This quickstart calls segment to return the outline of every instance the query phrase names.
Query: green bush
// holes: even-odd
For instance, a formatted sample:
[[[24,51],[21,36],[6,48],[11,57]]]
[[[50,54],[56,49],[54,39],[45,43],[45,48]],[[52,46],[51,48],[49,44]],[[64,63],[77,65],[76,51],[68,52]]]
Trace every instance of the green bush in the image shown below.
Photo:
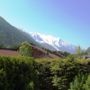
[[[74,78],[79,74],[85,75],[90,73],[90,69],[89,71],[90,65],[90,61],[88,60],[86,60],[78,59],[72,56],[70,56],[64,59],[53,60],[46,58],[48,59],[36,60],[37,64],[36,68],[37,70],[38,75],[37,73],[38,78],[37,80],[39,84],[38,85],[38,89],[36,90],[68,90],[70,87],[70,83],[73,82]]]
[[[84,87],[85,82],[87,78],[87,75],[84,75],[80,74],[76,76],[74,80],[70,85],[70,89],[68,90],[85,90]],[[89,87],[89,89],[90,89],[90,88]]]
[[[23,56],[27,56],[31,57],[32,55],[32,48],[28,42],[23,42],[19,48],[19,53]]]
[[[87,79],[84,85],[83,84],[83,89],[86,90],[90,90],[90,75],[88,75]]]
[[[75,90],[71,88],[75,87],[76,88],[81,86],[84,90],[90,90],[90,76],[87,77],[85,76],[90,74],[90,60],[85,60],[76,58],[72,56],[68,56],[67,58],[61,59],[52,59],[48,58],[42,59],[33,60],[33,58],[22,56],[24,57],[0,57],[0,90],[70,90]],[[81,89],[76,89],[79,90]]]
[[[16,57],[18,58],[10,57],[0,57],[0,90],[27,90],[27,88],[30,82],[34,82],[35,80],[34,81],[35,77],[34,79],[35,74],[34,69],[34,65],[33,67],[34,62],[32,58],[22,57]]]

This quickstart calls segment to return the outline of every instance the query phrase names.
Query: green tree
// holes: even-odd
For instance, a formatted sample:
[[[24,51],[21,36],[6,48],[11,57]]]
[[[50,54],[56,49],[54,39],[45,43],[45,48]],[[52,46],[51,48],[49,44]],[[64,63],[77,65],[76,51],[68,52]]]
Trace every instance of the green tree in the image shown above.
[[[76,49],[76,53],[77,57],[81,58],[81,57],[84,53],[81,47],[79,45]]]
[[[27,42],[23,42],[19,48],[19,53],[23,56],[32,56],[32,49],[31,45]]]
[[[81,47],[79,45],[76,49],[76,54],[80,55],[81,53]]]
[[[90,90],[90,75],[88,75],[88,77],[86,81],[86,82],[83,87],[84,89],[85,90]]]
[[[68,90],[85,90],[83,87],[84,84],[87,77],[87,75],[82,75],[80,74],[76,76],[74,80],[70,85],[70,89]]]
[[[36,73],[34,69],[34,62],[33,58],[27,57],[15,57],[17,58],[13,57],[0,57],[0,90],[35,90],[34,88]],[[31,89],[26,89],[29,87]]]

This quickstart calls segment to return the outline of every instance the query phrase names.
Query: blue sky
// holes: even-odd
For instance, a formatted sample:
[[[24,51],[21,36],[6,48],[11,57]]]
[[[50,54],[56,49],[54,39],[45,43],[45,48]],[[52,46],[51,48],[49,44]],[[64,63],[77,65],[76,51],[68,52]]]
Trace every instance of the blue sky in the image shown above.
[[[38,32],[52,35],[58,37],[59,37],[64,40],[71,43],[76,45],[80,45],[80,46],[85,48],[90,46],[90,11],[90,0],[0,0],[0,16],[4,17],[5,19],[13,25],[19,28],[28,32]]]

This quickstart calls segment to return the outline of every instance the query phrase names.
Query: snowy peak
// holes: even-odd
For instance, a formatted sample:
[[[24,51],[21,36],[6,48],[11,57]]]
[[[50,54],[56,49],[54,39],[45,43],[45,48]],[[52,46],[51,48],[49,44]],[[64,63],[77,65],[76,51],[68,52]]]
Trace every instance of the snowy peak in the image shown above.
[[[38,33],[31,33],[31,35],[36,41],[41,42],[47,43],[51,45],[57,44],[59,47],[59,43],[62,44],[67,45],[67,43],[66,43],[62,40],[53,36],[49,35],[42,34]]]
[[[47,35],[39,33],[30,33],[30,34],[33,38],[35,40],[39,43],[44,47],[51,50],[64,51],[71,52],[69,53],[74,53],[75,51],[75,46],[63,41],[64,40],[57,38],[59,37],[50,36],[52,35]]]

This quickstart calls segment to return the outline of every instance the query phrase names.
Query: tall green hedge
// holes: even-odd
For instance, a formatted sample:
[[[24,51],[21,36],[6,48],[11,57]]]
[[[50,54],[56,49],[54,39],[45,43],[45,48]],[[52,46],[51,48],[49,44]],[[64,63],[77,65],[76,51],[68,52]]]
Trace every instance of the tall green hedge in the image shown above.
[[[38,89],[36,90],[68,90],[70,88],[70,84],[78,74],[80,74],[85,75],[90,73],[90,61],[88,60],[77,59],[75,58],[69,57],[65,59],[52,60],[46,59],[38,61],[40,60],[36,60],[38,64],[37,63],[37,67],[38,75],[37,73],[38,79],[39,80],[37,80],[39,84],[38,85]]]
[[[34,73],[35,75],[34,69],[34,65],[33,67],[34,62],[32,58],[24,57],[16,57],[18,58],[10,57],[0,57],[0,90],[28,90],[27,88],[29,87],[30,88],[34,87],[29,85],[31,81],[32,82],[34,83],[35,79],[34,81],[35,78],[33,77],[35,76]]]
[[[33,58],[27,57],[0,57],[0,90],[66,90],[70,89],[71,85],[71,84],[74,80],[76,76],[80,74],[83,75],[89,75],[90,73],[90,60],[84,60],[75,58],[71,56],[64,59],[48,59],[50,58],[34,60]],[[88,87],[89,89],[89,79],[88,79],[85,84],[84,87],[86,88]]]

